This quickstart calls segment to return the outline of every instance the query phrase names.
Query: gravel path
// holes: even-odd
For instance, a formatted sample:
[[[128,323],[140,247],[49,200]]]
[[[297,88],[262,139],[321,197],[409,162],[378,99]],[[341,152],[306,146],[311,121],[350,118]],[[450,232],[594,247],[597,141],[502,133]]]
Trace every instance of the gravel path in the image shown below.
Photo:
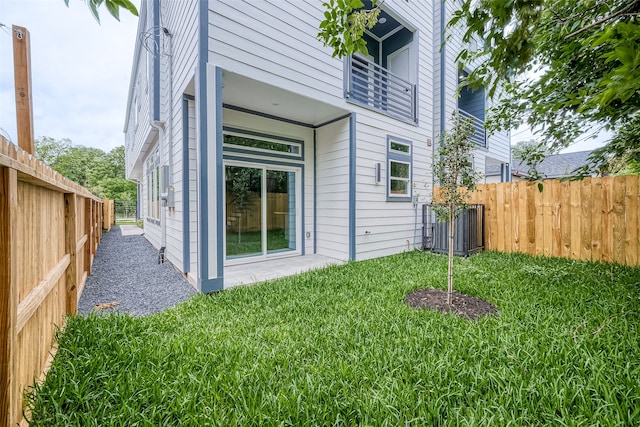
[[[79,302],[78,311],[82,314],[87,314],[99,304],[120,303],[112,308],[103,309],[100,311],[112,311],[126,312],[136,315],[143,315],[162,311],[188,299],[196,290],[175,269],[171,263],[158,264],[158,251],[141,235],[137,235],[134,228],[132,234],[127,228],[115,227],[109,232],[103,234],[92,268],[92,273],[88,278]]]

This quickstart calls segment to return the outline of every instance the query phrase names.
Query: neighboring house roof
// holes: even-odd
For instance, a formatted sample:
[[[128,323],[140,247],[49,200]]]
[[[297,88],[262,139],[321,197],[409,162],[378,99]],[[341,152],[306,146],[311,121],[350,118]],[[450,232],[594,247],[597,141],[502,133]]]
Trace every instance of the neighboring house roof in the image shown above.
[[[566,177],[571,176],[571,172],[577,168],[589,163],[587,159],[593,150],[559,154],[549,156],[539,164],[538,171],[544,176],[549,179]],[[512,159],[510,171],[512,176],[528,177],[528,168],[526,164],[520,162],[516,159]],[[486,168],[485,176],[499,176],[501,172],[500,165],[491,165]]]

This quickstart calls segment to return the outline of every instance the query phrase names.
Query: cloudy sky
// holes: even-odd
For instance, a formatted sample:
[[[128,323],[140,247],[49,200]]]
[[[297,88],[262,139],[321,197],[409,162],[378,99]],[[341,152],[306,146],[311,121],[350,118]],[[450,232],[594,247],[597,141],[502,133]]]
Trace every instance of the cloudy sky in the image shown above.
[[[69,138],[74,144],[95,147],[107,151],[124,144],[123,130],[131,66],[136,38],[137,18],[123,10],[119,22],[109,15],[105,8],[101,9],[101,25],[95,21],[82,0],[70,0],[68,9],[62,0],[0,0],[0,22],[10,28],[12,24],[25,27],[29,30],[31,38],[31,59],[32,91],[35,137],[48,136],[58,139]],[[0,133],[17,142],[14,87],[12,38],[7,27],[1,27],[0,35]]]

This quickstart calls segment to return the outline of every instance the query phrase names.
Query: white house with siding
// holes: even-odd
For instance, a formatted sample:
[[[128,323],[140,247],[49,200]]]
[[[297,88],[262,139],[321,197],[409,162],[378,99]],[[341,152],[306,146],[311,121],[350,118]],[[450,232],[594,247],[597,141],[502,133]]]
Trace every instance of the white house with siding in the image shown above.
[[[366,35],[369,53],[336,60],[316,37],[324,9],[318,0],[142,0],[125,125],[127,176],[139,183],[139,217],[144,220],[144,236],[203,293],[228,288],[225,272],[239,265],[254,266],[284,257],[291,266],[313,255],[340,260],[361,260],[393,254],[421,246],[420,206],[431,201],[434,148],[454,109],[466,111],[478,126],[474,165],[482,172],[487,164],[501,165],[508,180],[509,134],[487,137],[481,126],[488,101],[483,91],[456,93],[460,75],[455,58],[461,46],[456,33],[441,51],[443,23],[447,22],[457,2],[385,0],[379,23]]]

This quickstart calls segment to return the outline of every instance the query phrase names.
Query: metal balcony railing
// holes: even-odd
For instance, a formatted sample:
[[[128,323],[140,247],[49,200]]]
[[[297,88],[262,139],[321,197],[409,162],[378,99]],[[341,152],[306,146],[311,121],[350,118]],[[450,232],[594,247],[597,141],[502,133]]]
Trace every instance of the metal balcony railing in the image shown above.
[[[367,59],[357,55],[349,57],[349,65],[347,69],[347,99],[395,117],[414,122],[417,121],[416,96],[416,85],[401,78],[384,68]]]
[[[475,131],[471,138],[473,142],[477,145],[481,147],[486,147],[486,131],[484,128],[484,121],[473,115],[461,109],[458,109],[460,116],[466,119],[471,119],[471,123]]]

